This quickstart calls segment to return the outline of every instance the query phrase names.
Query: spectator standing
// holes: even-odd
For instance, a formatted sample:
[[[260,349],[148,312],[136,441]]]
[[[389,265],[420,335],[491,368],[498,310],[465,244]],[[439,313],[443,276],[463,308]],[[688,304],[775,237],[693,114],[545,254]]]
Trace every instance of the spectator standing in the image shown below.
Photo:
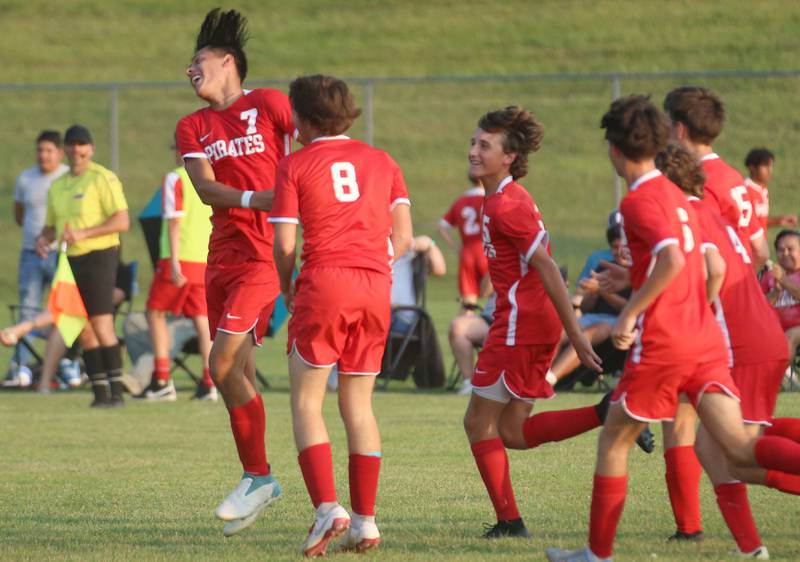
[[[90,130],[80,125],[73,125],[66,132],[64,138],[65,150],[69,164],[69,171],[54,181],[48,194],[46,215],[43,229],[37,240],[37,251],[40,256],[47,256],[53,241],[59,240],[67,244],[67,254],[74,277],[88,314],[92,330],[84,330],[79,337],[86,371],[91,381],[94,395],[93,407],[118,407],[123,405],[122,363],[119,343],[114,329],[113,314],[114,309],[113,296],[119,260],[120,233],[129,230],[128,208],[120,181],[113,172],[92,161],[95,148]]]
[[[43,227],[46,211],[48,192],[53,181],[67,171],[68,167],[62,163],[63,153],[61,134],[57,131],[46,130],[41,132],[36,141],[37,164],[23,171],[17,178],[14,189],[14,213],[15,221],[23,230],[23,242],[19,260],[18,281],[20,316],[20,322],[31,321],[41,310],[44,287],[50,284],[56,267],[57,257],[56,252],[48,252],[44,258],[36,253],[36,239]],[[32,353],[22,344],[17,344],[4,386],[27,386],[31,381],[31,372],[27,365]]]

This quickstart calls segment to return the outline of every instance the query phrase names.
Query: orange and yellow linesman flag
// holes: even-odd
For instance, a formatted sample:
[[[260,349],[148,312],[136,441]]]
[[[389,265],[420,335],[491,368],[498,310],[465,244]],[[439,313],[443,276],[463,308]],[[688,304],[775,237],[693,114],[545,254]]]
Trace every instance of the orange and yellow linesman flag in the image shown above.
[[[59,253],[57,269],[54,276],[48,301],[48,309],[52,315],[54,324],[58,329],[67,347],[71,347],[88,321],[88,315],[74,278],[64,247]]]

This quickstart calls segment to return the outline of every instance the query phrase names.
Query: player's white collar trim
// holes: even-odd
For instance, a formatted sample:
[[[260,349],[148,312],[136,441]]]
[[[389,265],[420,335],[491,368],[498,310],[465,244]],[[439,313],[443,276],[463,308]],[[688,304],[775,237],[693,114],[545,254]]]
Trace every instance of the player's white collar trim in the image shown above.
[[[700,160],[701,162],[708,161],[716,159],[720,159],[719,158],[718,154],[712,152],[701,157]]]
[[[641,176],[637,179],[629,187],[629,191],[633,192],[641,185],[646,182],[652,179],[662,175],[658,169],[654,169]]]
[[[701,199],[696,196],[692,195],[691,195],[687,197],[688,202],[689,201],[700,201]]]
[[[484,188],[480,187],[476,187],[468,189],[464,192],[463,196],[468,196],[485,195],[485,191]]]
[[[314,143],[319,141],[332,140],[348,140],[351,138],[345,135],[337,135],[335,136],[323,136],[317,137],[310,142]]]
[[[501,193],[506,185],[507,185],[513,181],[513,177],[509,175],[501,181],[497,188],[496,193]]]

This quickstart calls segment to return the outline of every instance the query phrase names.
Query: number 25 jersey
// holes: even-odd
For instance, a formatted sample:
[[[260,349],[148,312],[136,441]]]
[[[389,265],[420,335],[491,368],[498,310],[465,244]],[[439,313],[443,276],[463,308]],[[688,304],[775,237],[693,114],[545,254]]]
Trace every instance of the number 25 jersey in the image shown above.
[[[400,168],[388,154],[360,141],[342,135],[333,137],[320,137],[282,161],[277,172],[276,193],[270,218],[271,223],[302,223],[303,233],[302,268],[325,267],[362,268],[391,275],[390,260],[393,253],[389,239],[392,225],[391,211],[397,204],[410,204],[407,189]]]
[[[291,139],[294,129],[288,97],[280,91],[272,89],[248,90],[228,108],[218,111],[205,107],[183,118],[177,124],[176,135],[178,148],[183,158],[203,158],[209,161],[217,181],[229,187],[244,191],[261,191],[274,189],[276,165],[291,149]],[[268,213],[254,209],[213,207],[212,223],[213,227],[209,245],[208,265],[233,265],[253,260],[272,262],[273,229],[266,221]]]

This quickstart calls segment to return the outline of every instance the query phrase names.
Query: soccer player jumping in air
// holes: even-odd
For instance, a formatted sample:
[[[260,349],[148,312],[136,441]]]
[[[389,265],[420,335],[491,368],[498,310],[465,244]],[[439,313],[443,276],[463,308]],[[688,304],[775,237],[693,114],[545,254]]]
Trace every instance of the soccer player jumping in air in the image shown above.
[[[343,135],[359,114],[346,83],[335,78],[317,75],[298,78],[290,85],[290,97],[302,149],[285,159],[279,167],[274,208],[269,221],[275,224],[275,256],[283,293],[293,314],[288,327],[288,350],[293,426],[300,467],[317,516],[300,551],[310,557],[325,555],[329,541],[349,531],[344,547],[360,552],[377,547],[381,539],[374,517],[381,456],[380,434],[372,410],[372,390],[380,367],[390,322],[391,255],[403,255],[410,246],[412,229],[408,195],[400,168],[388,154]],[[339,408],[346,428],[349,453],[349,480],[352,516],[337,502],[330,442],[322,411],[330,369],[339,364]],[[291,279],[295,263],[298,222],[303,226],[302,268],[295,284]]]
[[[738,469],[759,467],[795,474],[800,473],[800,444],[779,436],[752,437],[745,429],[737,391],[728,368],[728,355],[723,335],[706,300],[705,267],[700,249],[702,238],[694,208],[680,189],[659,173],[653,158],[666,147],[671,132],[668,118],[644,96],[632,96],[614,101],[601,122],[608,145],[609,158],[618,173],[630,186],[620,208],[625,232],[632,259],[631,280],[634,291],[611,333],[616,347],[630,350],[622,377],[612,397],[612,403],[600,435],[590,514],[589,546],[572,552],[556,548],[546,549],[549,561],[594,561],[610,559],[626,495],[628,450],[645,424],[674,418],[680,393],[685,393],[697,410],[706,431],[720,447],[730,465]]]
[[[209,359],[211,375],[229,412],[232,431],[244,472],[242,480],[215,510],[215,515],[226,522],[224,534],[234,534],[252,523],[263,508],[280,497],[281,487],[270,472],[265,449],[265,415],[263,403],[255,385],[254,346],[260,344],[280,290],[272,254],[273,230],[266,220],[273,200],[275,171],[278,161],[290,151],[293,126],[289,101],[285,94],[273,89],[244,90],[241,85],[247,74],[247,61],[243,48],[247,38],[245,17],[233,10],[225,12],[215,9],[208,13],[198,34],[195,53],[186,72],[197,95],[209,105],[181,119],[176,127],[177,142],[188,173],[202,200],[213,208],[206,280],[209,325],[213,343]]]
[[[515,181],[527,175],[528,154],[538,150],[544,129],[530,112],[520,107],[513,106],[486,114],[479,120],[469,151],[470,174],[481,181],[487,192],[481,219],[484,250],[488,259],[490,276],[497,295],[495,318],[479,356],[472,381],[473,391],[464,419],[464,425],[477,466],[496,512],[497,523],[485,532],[485,538],[529,535],[517,508],[510,478],[506,448],[529,449],[548,442],[559,441],[593,429],[601,424],[607,400],[596,406],[530,415],[535,398],[548,398],[555,393],[545,377],[560,340],[562,324],[582,363],[599,371],[601,362],[577,323],[567,290],[558,267],[551,258],[549,237],[538,208],[527,191]]]

